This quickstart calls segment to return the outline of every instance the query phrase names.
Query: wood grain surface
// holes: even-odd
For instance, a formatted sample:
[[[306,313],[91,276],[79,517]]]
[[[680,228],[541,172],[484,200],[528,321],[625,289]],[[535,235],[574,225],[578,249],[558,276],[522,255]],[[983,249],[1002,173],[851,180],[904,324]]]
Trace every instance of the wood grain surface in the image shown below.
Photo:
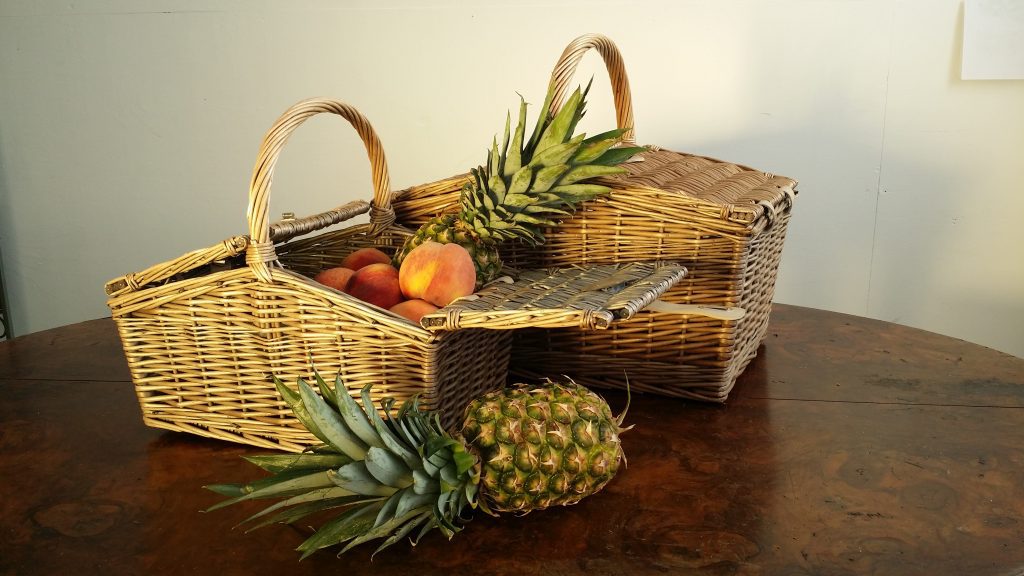
[[[34,334],[0,344],[0,574],[610,574],[825,574],[1018,575],[1024,570],[1024,360],[958,340],[883,322],[777,304],[766,341],[724,407],[634,394],[628,420],[636,427],[622,437],[629,464],[602,492],[571,507],[495,519],[480,513],[451,541],[432,533],[414,547],[400,542],[371,560],[372,547],[357,548],[338,559],[328,550],[299,563],[294,548],[309,534],[309,527],[271,526],[249,533],[233,527],[261,504],[200,513],[220,498],[200,487],[207,483],[253,479],[261,473],[238,457],[261,450],[144,427],[112,323],[103,319]],[[626,404],[622,392],[604,392],[616,412]]]

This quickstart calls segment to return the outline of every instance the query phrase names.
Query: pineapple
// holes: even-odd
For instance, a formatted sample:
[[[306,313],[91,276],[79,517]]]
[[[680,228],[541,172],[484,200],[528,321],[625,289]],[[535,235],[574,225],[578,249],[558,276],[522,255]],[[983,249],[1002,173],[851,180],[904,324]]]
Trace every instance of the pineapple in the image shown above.
[[[450,538],[460,530],[466,508],[480,508],[491,515],[501,512],[525,513],[555,505],[572,504],[604,487],[617,471],[623,456],[619,439],[624,413],[616,418],[602,398],[571,381],[533,386],[519,385],[486,394],[470,403],[461,432],[451,435],[442,428],[436,415],[422,410],[413,398],[396,410],[392,398],[382,402],[384,418],[373,408],[369,387],[363,389],[361,407],[337,378],[333,388],[316,375],[321,395],[300,378],[297,393],[275,379],[278,389],[299,420],[325,444],[302,454],[250,456],[245,458],[274,475],[251,483],[210,485],[206,488],[230,498],[208,509],[212,510],[250,499],[275,498],[283,499],[249,518],[258,527],[277,522],[291,523],[317,512],[333,509],[342,510],[299,546],[303,558],[322,548],[344,544],[339,554],[367,541],[384,538],[375,553],[416,532],[413,543],[435,527]]]
[[[466,248],[475,259],[478,286],[497,278],[502,266],[497,244],[516,239],[535,245],[545,242],[541,227],[556,225],[553,218],[570,214],[569,210],[579,203],[611,191],[607,186],[585,182],[591,178],[620,174],[626,171],[616,165],[627,160],[643,148],[633,147],[615,147],[627,129],[617,129],[588,138],[584,134],[573,136],[575,128],[585,111],[585,98],[590,87],[590,83],[584,90],[577,88],[559,112],[552,116],[550,110],[554,87],[550,88],[540,111],[537,124],[528,141],[524,142],[527,104],[521,97],[518,122],[513,134],[511,130],[511,115],[507,115],[503,140],[500,147],[494,138],[486,164],[471,170],[472,179],[461,190],[458,212],[438,216],[423,224],[395,255],[396,268],[409,252],[424,242],[457,243]]]

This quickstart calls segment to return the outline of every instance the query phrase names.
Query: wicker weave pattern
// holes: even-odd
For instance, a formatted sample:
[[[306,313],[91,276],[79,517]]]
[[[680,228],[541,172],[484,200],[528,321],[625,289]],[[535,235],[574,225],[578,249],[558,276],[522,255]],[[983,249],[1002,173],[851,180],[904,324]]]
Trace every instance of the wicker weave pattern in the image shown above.
[[[512,370],[528,377],[563,372],[590,386],[623,387],[626,375],[634,389],[710,401],[723,401],[764,337],[785,233],[795,194],[796,181],[733,163],[651,147],[638,161],[625,164],[628,174],[599,181],[613,188],[611,195],[587,202],[555,228],[543,231],[548,241],[538,248],[514,243],[501,250],[505,264],[517,268],[555,267],[579,264],[612,264],[655,259],[677,262],[688,269],[687,276],[661,298],[670,303],[743,309],[745,315],[739,320],[716,319],[699,314],[644,312],[605,331],[557,330],[525,330],[514,335]],[[604,59],[611,79],[620,128],[633,128],[628,82],[619,52],[609,39],[590,34],[569,44],[556,66],[550,82],[563,92],[585,50],[596,47]],[[413,228],[438,213],[454,210],[466,175],[458,176],[404,190],[392,199],[398,221]]]
[[[232,237],[220,243],[107,283],[108,304],[119,330],[144,418],[147,425],[267,447],[297,451],[317,442],[291,414],[273,386],[271,374],[292,385],[297,377],[312,379],[313,365],[320,374],[337,375],[352,393],[372,384],[372,399],[421,397],[424,405],[440,412],[444,426],[454,426],[471,399],[506,382],[513,328],[539,326],[578,326],[604,329],[617,319],[629,318],[684,278],[685,268],[674,264],[629,264],[547,271],[525,271],[518,283],[498,283],[439,312],[434,324],[425,320],[422,326],[315,282],[309,278],[327,267],[337,266],[353,250],[371,245],[393,254],[411,232],[394,224],[383,151],[369,123],[351,107],[337,101],[309,100],[290,108],[270,130],[261,147],[250,190],[249,235]],[[302,121],[318,113],[338,114],[350,121],[366,144],[374,175],[374,202],[356,202],[313,216],[270,224],[266,217],[274,166],[287,137]],[[295,239],[369,211],[370,223]]]
[[[425,403],[443,412],[448,423],[453,423],[468,400],[506,381],[511,335],[506,332],[474,330],[433,334],[399,317],[321,285],[305,277],[339,261],[357,247],[375,245],[393,251],[410,231],[393,225],[386,165],[380,143],[366,119],[345,103],[320,99],[301,102],[287,111],[270,130],[262,143],[250,187],[249,235],[232,237],[221,243],[108,282],[108,303],[119,330],[145,421],[147,425],[265,447],[298,450],[317,442],[294,418],[273,387],[271,373],[292,385],[297,377],[312,378],[311,363],[323,374],[339,374],[352,392],[372,382],[374,400],[422,395]],[[269,224],[267,210],[274,166],[288,135],[306,119],[320,113],[338,114],[350,121],[365,142],[374,175],[374,202],[358,202],[303,219]],[[369,211],[371,223],[288,242],[292,236],[313,231]]]

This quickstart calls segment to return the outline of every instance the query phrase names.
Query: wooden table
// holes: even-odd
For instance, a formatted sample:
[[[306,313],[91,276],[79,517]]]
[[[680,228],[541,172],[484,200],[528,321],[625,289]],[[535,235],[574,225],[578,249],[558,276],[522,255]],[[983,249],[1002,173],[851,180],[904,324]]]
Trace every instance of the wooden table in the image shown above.
[[[231,527],[260,506],[239,506],[207,514],[198,512],[221,499],[199,487],[210,482],[251,480],[259,472],[238,457],[257,449],[144,427],[112,321],[101,319],[34,334],[0,344],[0,574],[589,574],[883,574],[1024,575],[1024,360],[972,344],[890,323],[777,304],[765,344],[724,407],[635,395],[628,421],[636,426],[622,439],[629,465],[599,494],[573,507],[495,519],[480,514],[450,542],[435,532],[413,547],[401,542],[369,562],[372,547],[358,548],[339,559],[324,551],[300,563],[293,548],[306,537],[306,529],[277,525],[247,533]],[[626,401],[621,393],[605,394],[617,412]]]

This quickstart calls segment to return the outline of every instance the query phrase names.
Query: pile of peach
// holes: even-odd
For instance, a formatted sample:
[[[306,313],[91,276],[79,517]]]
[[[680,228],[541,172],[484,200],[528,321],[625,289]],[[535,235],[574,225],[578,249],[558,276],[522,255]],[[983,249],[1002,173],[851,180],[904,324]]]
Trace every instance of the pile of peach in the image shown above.
[[[324,270],[314,277],[315,281],[418,323],[422,316],[447,305],[457,298],[473,293],[476,279],[472,258],[466,249],[456,244],[444,244],[428,241],[409,252],[399,270],[394,267],[389,256],[376,248],[363,248],[350,253],[339,266]]]

